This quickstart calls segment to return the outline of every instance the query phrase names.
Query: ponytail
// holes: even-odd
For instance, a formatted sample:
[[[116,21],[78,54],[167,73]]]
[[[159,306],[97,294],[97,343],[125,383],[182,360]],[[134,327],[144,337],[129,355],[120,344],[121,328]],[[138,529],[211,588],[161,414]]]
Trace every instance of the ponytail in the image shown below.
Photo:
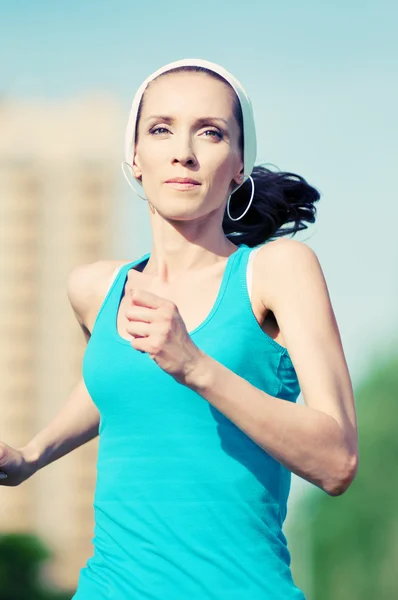
[[[271,238],[275,238],[290,234],[295,234],[301,230],[307,229],[309,223],[314,223],[316,216],[316,207],[314,203],[320,199],[320,193],[302,177],[293,173],[273,171],[263,166],[255,166],[251,174],[255,188],[253,199],[248,212],[239,221],[232,221],[225,210],[222,226],[225,234],[232,242],[243,243],[253,247],[264,243]],[[251,192],[251,183],[249,179],[232,195],[230,201],[230,214],[234,217],[244,213],[249,201]]]

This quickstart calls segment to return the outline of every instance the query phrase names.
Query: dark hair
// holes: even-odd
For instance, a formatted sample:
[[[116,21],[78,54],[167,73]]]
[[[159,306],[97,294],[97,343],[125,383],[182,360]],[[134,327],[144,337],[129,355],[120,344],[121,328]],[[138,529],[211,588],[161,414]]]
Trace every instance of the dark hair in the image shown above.
[[[290,234],[295,235],[298,231],[307,229],[309,223],[314,223],[316,216],[316,208],[313,204],[320,199],[320,193],[302,177],[290,172],[274,171],[262,165],[255,166],[250,174],[254,182],[255,191],[251,205],[244,217],[237,221],[232,221],[225,210],[222,226],[225,234],[232,242],[244,243],[251,247],[264,243],[268,240]],[[240,129],[239,146],[243,156],[244,143],[243,116],[239,99],[230,83],[215,72],[201,66],[181,66],[161,74],[153,81],[170,73],[183,72],[202,72],[228,85],[234,94],[234,101],[233,112]],[[248,204],[252,189],[251,183],[249,179],[232,194],[230,212],[233,217],[238,216],[244,212]],[[141,114],[145,91],[139,105],[137,114],[135,138],[135,144],[137,141],[138,124]]]

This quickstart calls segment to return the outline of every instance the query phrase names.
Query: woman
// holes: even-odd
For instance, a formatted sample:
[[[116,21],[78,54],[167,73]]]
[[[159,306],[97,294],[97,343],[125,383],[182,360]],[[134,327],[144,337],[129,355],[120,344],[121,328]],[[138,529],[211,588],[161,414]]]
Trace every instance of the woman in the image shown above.
[[[338,330],[321,267],[313,251],[302,242],[278,238],[306,227],[305,222],[313,222],[319,193],[298,175],[272,172],[254,164],[257,148],[251,103],[239,82],[223,68],[207,61],[186,59],[164,66],[146,80],[135,95],[126,132],[126,171],[135,192],[148,201],[153,238],[151,253],[131,262],[119,264],[104,299],[92,322],[79,321],[91,335],[83,361],[84,383],[101,416],[96,488],[94,554],[82,570],[74,600],[114,599],[191,600],[285,600],[305,598],[302,591],[294,584],[290,569],[290,556],[282,527],[286,514],[292,471],[334,496],[344,493],[355,476],[358,461],[356,416],[352,388]],[[295,404],[301,388],[305,405]]]

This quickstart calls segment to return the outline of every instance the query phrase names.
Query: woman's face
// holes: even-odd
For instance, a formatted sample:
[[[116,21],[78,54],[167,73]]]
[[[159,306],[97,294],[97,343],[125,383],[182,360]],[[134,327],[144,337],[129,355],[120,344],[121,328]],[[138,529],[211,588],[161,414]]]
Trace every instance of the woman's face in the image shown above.
[[[244,165],[238,144],[239,136],[239,127],[233,114],[234,91],[227,85],[203,73],[182,72],[169,74],[153,81],[146,89],[138,129],[138,136],[133,168],[135,177],[141,177],[146,196],[161,215],[168,219],[187,220],[203,216],[217,209],[224,209],[227,198],[236,185],[242,183]],[[189,189],[178,189],[172,184],[164,183],[173,177],[192,178],[200,183]]]

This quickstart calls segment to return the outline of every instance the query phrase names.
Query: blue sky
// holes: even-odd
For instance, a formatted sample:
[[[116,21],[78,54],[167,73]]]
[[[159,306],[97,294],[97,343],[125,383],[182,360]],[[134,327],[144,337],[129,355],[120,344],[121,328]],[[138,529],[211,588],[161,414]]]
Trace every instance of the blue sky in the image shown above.
[[[135,90],[149,74],[167,62],[186,57],[198,57],[220,63],[239,79],[252,99],[257,127],[258,147],[257,162],[269,161],[280,168],[300,173],[322,192],[316,224],[299,236],[316,251],[325,274],[342,337],[348,363],[354,381],[359,381],[376,357],[394,350],[397,341],[398,247],[395,225],[398,215],[398,204],[393,176],[396,172],[398,128],[397,124],[398,88],[397,78],[398,48],[397,38],[398,8],[397,2],[382,0],[376,2],[337,0],[328,3],[305,0],[272,2],[256,0],[246,4],[205,0],[200,2],[144,2],[73,0],[67,3],[23,0],[13,3],[3,3],[0,15],[0,92],[2,96],[53,99],[82,95],[88,91],[105,90],[119,99],[126,116]],[[148,250],[149,236],[131,242],[130,229],[126,228],[120,242],[119,257],[132,259]],[[120,222],[130,225],[138,213],[144,220],[146,214],[138,199],[130,196],[121,210]]]

